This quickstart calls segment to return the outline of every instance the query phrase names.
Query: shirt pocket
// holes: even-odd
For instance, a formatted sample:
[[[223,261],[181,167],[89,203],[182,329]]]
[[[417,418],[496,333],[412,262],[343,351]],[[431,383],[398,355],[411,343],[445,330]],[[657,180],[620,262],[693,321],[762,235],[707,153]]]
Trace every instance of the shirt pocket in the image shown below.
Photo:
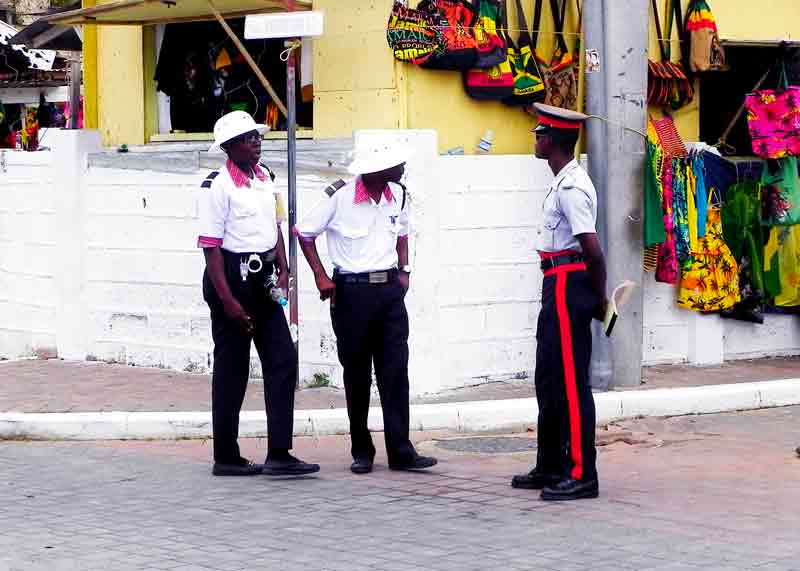
[[[258,202],[258,197],[254,196],[239,195],[237,196],[231,196],[230,208],[231,216],[237,219],[243,219],[253,217],[260,214],[260,210]]]
[[[549,231],[554,231],[558,228],[561,223],[563,219],[557,212],[547,212],[544,217],[544,221],[543,224],[545,229]]]

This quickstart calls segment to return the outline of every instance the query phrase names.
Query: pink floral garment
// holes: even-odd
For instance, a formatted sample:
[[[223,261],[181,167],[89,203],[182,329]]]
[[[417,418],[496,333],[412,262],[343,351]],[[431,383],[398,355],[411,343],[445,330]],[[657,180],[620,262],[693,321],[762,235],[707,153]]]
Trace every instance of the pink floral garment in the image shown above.
[[[746,102],[748,113],[748,124],[752,142],[753,150],[756,155],[765,159],[777,159],[789,156],[800,156],[800,86],[789,86],[788,88],[775,90],[763,90],[747,95]]]

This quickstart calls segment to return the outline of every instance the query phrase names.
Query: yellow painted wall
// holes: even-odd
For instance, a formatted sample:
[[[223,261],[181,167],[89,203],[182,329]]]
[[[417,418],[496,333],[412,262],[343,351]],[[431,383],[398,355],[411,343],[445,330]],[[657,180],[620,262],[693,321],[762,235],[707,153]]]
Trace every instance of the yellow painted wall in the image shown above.
[[[465,95],[459,73],[427,70],[393,61],[385,39],[385,27],[393,0],[315,0],[314,7],[326,11],[326,36],[316,42],[315,77],[315,136],[320,137],[349,137],[354,128],[371,127],[431,128],[438,130],[441,150],[462,146],[471,153],[486,129],[495,130],[494,153],[526,153],[531,151],[532,140],[528,131],[535,121],[521,111],[498,103],[476,102]],[[770,40],[789,37],[800,38],[800,0],[710,0],[723,39],[750,40]],[[699,136],[699,94],[692,103],[673,115],[684,139],[696,141]],[[547,58],[552,49],[552,21],[546,1],[539,52]],[[574,31],[577,25],[573,2],[569,1],[568,32]],[[517,29],[515,0],[508,0],[511,29]],[[523,0],[528,26],[532,24],[532,2]],[[656,54],[655,32],[652,17],[649,23],[651,38],[651,53]],[[660,115],[659,109],[650,109],[653,115]],[[685,10],[688,0],[682,0]],[[575,39],[570,37],[570,48]]]
[[[84,50],[85,116],[86,128],[100,129],[105,146],[116,146],[121,144],[136,145],[145,143],[145,105],[143,43],[143,29],[137,26],[84,26]],[[83,0],[83,7],[95,5],[97,0]]]
[[[314,133],[317,138],[348,137],[359,128],[391,128],[436,129],[439,133],[441,151],[462,145],[467,153],[472,152],[486,129],[495,131],[494,153],[529,153],[533,140],[528,131],[535,121],[519,109],[507,107],[499,103],[477,102],[466,96],[459,73],[426,70],[395,61],[386,43],[385,29],[393,0],[314,0],[314,9],[325,11],[325,35],[315,41],[314,83]],[[154,54],[150,44],[152,38],[139,27],[98,27],[95,40],[88,26],[85,50],[86,66],[87,125],[92,126],[94,111],[106,145],[141,144],[157,123],[157,117],[150,108],[155,100],[150,79]],[[723,39],[766,40],[800,36],[800,0],[711,0]],[[693,103],[674,115],[684,139],[696,140],[699,132],[699,92]],[[546,1],[539,50],[546,59],[552,51],[552,21]],[[507,0],[513,37],[518,29],[514,0]],[[577,26],[574,3],[569,1],[569,20],[566,31],[574,33]],[[532,2],[523,0],[528,26],[532,25]],[[655,33],[651,18],[651,52],[656,53]],[[569,44],[573,47],[575,37],[570,35]]]

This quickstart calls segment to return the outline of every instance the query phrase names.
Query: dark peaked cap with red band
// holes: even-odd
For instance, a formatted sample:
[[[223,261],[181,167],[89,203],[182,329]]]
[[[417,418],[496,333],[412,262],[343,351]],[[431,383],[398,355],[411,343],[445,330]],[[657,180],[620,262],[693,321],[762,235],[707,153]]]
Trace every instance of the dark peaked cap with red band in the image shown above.
[[[535,133],[542,132],[551,129],[576,130],[580,129],[588,116],[582,113],[540,103],[535,103],[534,106],[538,116],[538,125],[531,131]]]

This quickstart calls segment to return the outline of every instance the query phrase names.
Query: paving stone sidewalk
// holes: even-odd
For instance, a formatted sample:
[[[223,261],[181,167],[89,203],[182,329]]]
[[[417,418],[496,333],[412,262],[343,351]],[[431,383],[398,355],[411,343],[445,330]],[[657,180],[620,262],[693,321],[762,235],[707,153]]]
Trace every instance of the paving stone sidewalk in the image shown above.
[[[0,362],[0,412],[90,412],[113,411],[206,411],[210,409],[210,376],[92,362],[74,362],[52,359],[48,360],[25,360]],[[800,377],[800,357],[731,362],[719,367],[694,367],[686,365],[646,367],[644,371],[644,382],[639,389],[679,387],[783,379]],[[502,383],[494,383],[415,398],[414,403],[437,403],[534,397],[533,380]],[[332,387],[299,390],[296,396],[296,409],[344,408],[345,402],[343,390]],[[264,410],[263,389],[260,381],[253,381],[249,384],[243,410]]]
[[[262,570],[291,571],[463,571],[788,570],[800,568],[800,460],[793,450],[800,442],[800,406],[743,413],[624,422],[600,433],[601,498],[566,504],[543,503],[535,492],[511,490],[508,477],[528,468],[533,453],[502,454],[494,439],[465,453],[444,449],[441,441],[452,443],[453,434],[415,434],[420,450],[438,455],[441,463],[427,475],[388,472],[380,440],[377,471],[361,478],[348,473],[348,438],[295,439],[297,454],[323,464],[319,477],[303,479],[214,479],[209,472],[210,444],[197,441],[76,443],[0,442],[0,571]],[[249,439],[242,447],[250,457],[261,458],[265,443]],[[533,444],[532,435],[508,437]]]

